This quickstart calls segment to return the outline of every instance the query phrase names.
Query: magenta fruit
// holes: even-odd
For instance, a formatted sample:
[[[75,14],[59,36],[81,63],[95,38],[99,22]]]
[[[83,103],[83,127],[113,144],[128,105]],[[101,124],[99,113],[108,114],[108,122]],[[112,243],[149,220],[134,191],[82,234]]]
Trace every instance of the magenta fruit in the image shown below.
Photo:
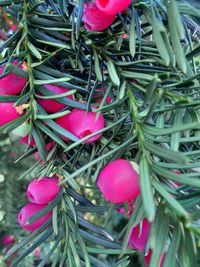
[[[134,249],[141,250],[142,252],[145,248],[146,243],[150,227],[150,225],[148,221],[144,218],[143,218],[141,222],[134,227],[132,227],[129,235],[128,242],[128,246]]]
[[[50,99],[42,99],[38,98],[37,101],[41,106],[44,110],[50,113],[52,113],[57,112],[65,107],[65,105],[54,100]],[[58,86],[56,86],[51,84],[47,84],[43,86],[50,91],[56,94],[60,94],[67,93],[69,90],[65,88]],[[73,100],[73,96],[71,95],[69,95],[65,97],[65,98]]]
[[[84,25],[87,30],[97,32],[102,31],[107,28],[113,23],[115,16],[111,15],[107,15],[100,10],[96,5],[95,3],[85,3],[84,5],[83,12],[82,21]]]
[[[26,78],[24,77],[20,77],[13,73],[8,73],[7,75],[1,78],[0,79],[0,95],[16,95],[21,92],[21,91],[24,87],[26,84]],[[4,73],[3,72],[4,66],[0,66],[0,74]],[[23,65],[22,65],[17,68],[22,69],[23,69]],[[15,65],[18,63],[16,62],[11,63],[14,65]]]
[[[40,179],[33,179],[29,184],[26,192],[26,196],[27,196],[30,202],[37,204],[46,204],[53,200],[60,190],[60,186],[58,184],[59,180],[55,177],[44,177]]]
[[[103,128],[104,126],[104,120],[102,115],[100,114],[97,115],[95,112],[87,112],[83,110],[75,109],[73,109],[70,113],[59,118],[55,120],[57,124],[58,124],[65,129],[79,138],[82,138]],[[101,134],[97,134],[92,137],[86,140],[84,143],[90,143],[95,141],[101,137]],[[67,138],[63,137],[64,141],[65,140]]]
[[[15,242],[14,237],[11,235],[5,235],[1,240],[1,242],[3,246],[7,246]]]
[[[132,0],[95,0],[96,5],[101,11],[107,15],[115,15],[120,12],[127,8],[130,5],[131,1]]]
[[[0,103],[0,115],[1,113],[0,120],[0,126],[2,126],[7,123],[19,117],[20,115],[16,110],[14,106],[13,107],[14,103]]]
[[[40,205],[33,203],[29,203],[22,207],[22,208],[18,214],[18,222],[21,227],[25,230],[32,232],[39,228],[39,227],[46,222],[51,215],[53,213],[50,211],[40,218],[31,223],[27,224],[27,221],[31,216],[39,211],[45,207],[47,205]]]
[[[97,185],[106,200],[112,203],[122,203],[130,200],[134,200],[137,196],[139,194],[138,175],[136,171],[133,168],[130,162],[126,160],[122,159],[118,159],[111,162],[106,165],[100,172],[97,178]]]

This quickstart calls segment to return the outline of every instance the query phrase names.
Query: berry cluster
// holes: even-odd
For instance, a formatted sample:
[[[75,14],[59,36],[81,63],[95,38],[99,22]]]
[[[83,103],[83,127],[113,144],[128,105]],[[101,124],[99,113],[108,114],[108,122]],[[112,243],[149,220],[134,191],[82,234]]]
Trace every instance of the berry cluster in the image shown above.
[[[31,223],[27,222],[30,217],[37,212],[46,207],[46,206],[49,202],[53,200],[58,193],[60,189],[60,187],[58,184],[58,179],[55,177],[44,177],[40,179],[35,179],[30,182],[27,189],[26,194],[27,198],[31,202],[23,206],[18,215],[18,222],[21,227],[26,230],[32,232],[36,230],[38,228],[51,216],[52,212],[50,211],[45,214],[45,215]]]
[[[134,164],[124,159],[117,159],[107,164],[99,173],[97,180],[97,186],[106,200],[107,201],[114,204],[122,204],[127,202],[129,206],[128,216],[131,215],[133,203],[139,194],[139,186],[138,173]],[[45,215],[30,223],[29,220],[31,216],[47,206],[49,202],[53,200],[60,190],[57,177],[44,177],[40,179],[33,179],[28,186],[26,193],[29,203],[22,207],[18,215],[18,222],[21,227],[26,230],[32,232],[38,228],[51,217],[52,211],[48,211]],[[80,139],[92,134],[90,138],[84,139],[83,144],[91,143],[97,140],[101,137],[101,133],[93,134],[94,133],[104,128],[104,119],[102,113],[95,113],[95,107],[92,107],[92,111],[87,112],[83,110],[75,108],[69,111],[69,113],[56,119],[55,122],[64,129]],[[97,0],[92,3],[88,2],[84,4],[82,21],[86,29],[92,31],[102,31],[112,24],[115,18],[116,14],[122,11],[130,4],[131,0]],[[146,244],[150,227],[149,223],[144,217],[140,223],[132,228],[129,235],[128,246],[139,251],[145,251]],[[11,72],[4,75],[0,80],[0,95],[17,95],[21,93],[25,87],[27,81],[25,77],[20,77]],[[7,103],[0,103],[0,111],[1,115],[0,122],[0,127],[17,118],[23,114],[23,109],[16,108],[12,102]],[[52,99],[45,99],[41,93],[37,93],[36,100],[40,107],[48,113],[53,113],[61,111],[67,106]],[[62,99],[73,100],[75,99],[74,95],[66,88],[51,84],[47,84],[42,87],[55,95],[66,94]],[[35,146],[35,142],[32,136],[29,141],[27,133],[25,136],[21,137],[19,141],[31,146]],[[15,61],[11,63],[23,71],[27,71],[25,62],[20,65]],[[106,88],[97,88],[93,98],[102,96],[102,91],[106,91]],[[148,265],[151,255],[150,249],[144,257],[145,264]],[[0,74],[3,74],[5,66],[0,66]],[[64,136],[60,136],[66,143],[70,140]],[[105,100],[107,104],[111,102],[111,98],[107,97]],[[164,254],[161,255],[160,262],[161,267]],[[101,99],[97,99],[94,103],[100,103]],[[47,143],[47,148],[53,144]]]
[[[104,119],[102,114],[98,114],[92,111],[87,112],[83,110],[77,109],[75,108],[65,115],[56,119],[55,118],[55,122],[66,130],[74,135],[78,138],[82,138],[96,131],[101,130],[104,126]],[[17,75],[11,72],[0,79],[0,95],[16,95],[20,93],[23,89],[26,83],[26,78],[17,76]],[[17,118],[23,114],[23,106],[22,110],[14,107],[14,103],[11,102],[7,103],[0,103],[0,111],[2,115],[0,119],[0,127],[7,123]],[[46,112],[50,113],[54,113],[59,111],[65,107],[65,105],[54,100],[50,99],[41,99],[36,99],[38,103]],[[68,89],[57,86],[50,84],[44,85],[44,87],[49,91],[57,95],[62,94],[68,92]],[[83,143],[89,143],[94,141],[100,138],[102,134],[97,134],[88,139]],[[28,137],[27,135],[19,139],[23,143],[28,144]],[[35,146],[34,142],[33,137],[28,145]],[[98,92],[103,89],[97,87],[97,94],[93,95],[98,98]],[[67,95],[66,98],[71,99],[75,98],[71,95]],[[61,136],[62,140],[68,141],[67,137]],[[109,102],[111,98],[107,98],[106,101]],[[99,99],[96,99],[97,103],[99,103]],[[5,66],[1,67],[1,72],[4,67]],[[16,65],[16,62],[11,63]],[[20,65],[19,68],[23,68]]]
[[[132,207],[135,200],[139,193],[139,187],[138,174],[136,170],[136,166],[130,162],[126,160],[122,159],[118,159],[113,161],[105,166],[100,172],[97,179],[97,185],[105,199],[110,202],[116,204],[128,203],[129,209],[128,216],[130,216],[132,212]],[[145,251],[146,245],[147,240],[150,228],[150,224],[144,217],[139,224],[134,227],[132,227],[130,233],[129,232],[128,245],[129,247],[139,251]],[[151,250],[148,250],[144,257],[144,261],[147,266],[149,265],[151,254]],[[161,267],[164,258],[164,254],[162,254],[160,260],[159,267]],[[121,208],[117,210],[120,213],[125,213],[125,209]]]

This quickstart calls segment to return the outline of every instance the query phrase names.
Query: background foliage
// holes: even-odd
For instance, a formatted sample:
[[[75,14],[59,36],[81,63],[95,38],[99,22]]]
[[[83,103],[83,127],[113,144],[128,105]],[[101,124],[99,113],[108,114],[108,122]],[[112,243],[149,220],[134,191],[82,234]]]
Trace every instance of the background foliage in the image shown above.
[[[25,259],[39,244],[42,250],[40,267],[49,262],[54,266],[64,266],[65,262],[70,266],[128,266],[126,254],[132,254],[133,250],[126,250],[128,234],[132,225],[136,225],[144,215],[152,223],[147,245],[154,251],[149,267],[155,267],[163,250],[166,250],[164,266],[198,267],[200,231],[199,226],[200,164],[199,131],[199,55],[200,51],[199,40],[199,22],[200,12],[197,1],[134,1],[126,13],[119,14],[111,27],[105,31],[96,33],[86,31],[81,23],[83,1],[14,1],[0,1],[4,11],[17,19],[19,29],[1,44],[2,63],[16,59],[27,62],[27,74],[8,63],[6,71],[12,71],[28,78],[28,82],[22,93],[17,96],[0,96],[0,102],[14,102],[18,105],[28,103],[25,114],[20,118],[0,128],[0,133],[7,134],[26,121],[29,134],[34,136],[37,148],[16,148],[20,170],[16,171],[16,165],[11,165],[14,170],[14,180],[11,168],[7,168],[8,161],[3,160],[1,191],[1,208],[5,214],[2,221],[3,231],[14,232],[20,242],[8,252],[8,257],[17,250],[17,255],[10,266],[20,266],[25,263]],[[114,206],[104,202],[94,184],[100,168],[110,161],[120,157],[135,161],[140,167],[140,186],[141,192],[134,206],[134,210],[129,220],[125,219],[119,231],[119,221],[123,216],[116,213]],[[98,144],[82,145],[83,139],[79,140],[55,124],[53,119],[63,113],[49,115],[37,104],[36,99],[42,93],[47,98],[57,98],[67,106],[63,111],[76,107],[85,110],[90,110],[93,96],[99,85],[107,88],[101,104],[97,106],[96,112],[102,112],[106,122],[102,137]],[[23,239],[24,234],[15,223],[15,217],[18,209],[25,200],[19,193],[25,190],[27,181],[32,177],[41,177],[55,172],[62,177],[61,183],[63,187],[62,192],[47,208],[53,209],[53,221]],[[47,83],[56,84],[70,89],[75,95],[76,100],[65,100],[51,94],[42,86]],[[1,157],[8,158],[10,150],[3,139]],[[43,163],[30,160],[31,156],[37,149]],[[54,139],[56,146],[47,151],[44,144]],[[72,141],[68,144],[63,142],[59,134],[63,134]],[[113,236],[115,241],[99,226],[103,225]],[[112,98],[112,103],[106,103],[105,99],[108,95]],[[182,171],[179,175],[173,173],[174,169]],[[26,180],[16,181],[16,177]],[[178,188],[175,183],[181,184]]]

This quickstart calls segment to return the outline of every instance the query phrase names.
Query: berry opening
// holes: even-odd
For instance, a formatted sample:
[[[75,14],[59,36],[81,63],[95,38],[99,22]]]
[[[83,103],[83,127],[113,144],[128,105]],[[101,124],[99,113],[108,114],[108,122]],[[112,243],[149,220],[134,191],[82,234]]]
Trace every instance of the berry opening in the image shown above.
[[[33,201],[35,200],[33,195],[29,192],[26,193],[26,194],[28,198],[31,202],[35,202]]]
[[[22,217],[22,213],[20,213],[18,217],[20,222],[21,220],[22,222],[23,215]]]

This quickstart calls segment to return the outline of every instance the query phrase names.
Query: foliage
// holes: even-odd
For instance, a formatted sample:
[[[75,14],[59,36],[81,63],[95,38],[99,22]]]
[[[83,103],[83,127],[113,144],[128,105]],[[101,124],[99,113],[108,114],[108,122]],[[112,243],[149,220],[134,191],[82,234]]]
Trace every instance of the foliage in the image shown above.
[[[126,13],[119,14],[113,24],[105,31],[96,33],[86,31],[81,23],[83,1],[39,1],[1,0],[0,4],[6,12],[17,18],[19,22],[19,30],[0,46],[3,58],[1,63],[8,62],[7,70],[23,76],[27,75],[28,82],[22,93],[17,96],[0,96],[0,102],[15,102],[16,106],[25,104],[25,112],[20,118],[0,128],[1,133],[9,133],[23,122],[27,124],[29,135],[33,135],[37,148],[30,148],[18,159],[26,161],[28,156],[37,150],[42,160],[42,164],[36,163],[23,173],[20,179],[34,174],[37,178],[55,173],[61,178],[62,192],[48,205],[47,209],[53,209],[52,220],[22,240],[8,252],[7,257],[18,251],[18,255],[9,266],[20,266],[26,256],[39,246],[44,248],[44,256],[38,267],[50,261],[53,266],[121,266],[128,266],[128,258],[124,255],[134,252],[126,248],[128,235],[131,227],[139,222],[144,215],[152,222],[147,244],[154,252],[149,267],[157,266],[162,250],[166,250],[163,267],[188,266],[198,266],[198,257],[200,236],[199,223],[200,168],[199,125],[199,58],[200,48],[198,42],[200,31],[199,25],[200,10],[184,1],[164,1],[154,0],[134,1]],[[102,202],[100,194],[94,185],[99,171],[106,163],[120,157],[126,158],[137,163],[140,169],[140,194],[134,206],[133,212],[122,232],[114,241],[111,236],[100,227],[105,219],[112,220],[111,211],[117,207]],[[95,113],[102,112],[106,122],[105,128],[98,132],[104,135],[96,144],[88,145],[82,144],[88,137],[79,140],[74,136],[57,125],[53,119],[62,115],[62,111],[51,115],[47,114],[36,102],[36,98],[41,98],[41,93],[47,99],[56,99],[66,105],[63,112],[74,107],[85,110],[90,110],[94,94],[99,85],[107,89],[100,104],[96,106]],[[63,86],[75,93],[75,100],[64,99],[50,93],[42,86],[48,83]],[[27,74],[8,63],[14,58],[27,63]],[[109,254],[115,255],[102,261],[95,254]],[[47,151],[44,146],[52,139],[56,144]],[[31,218],[31,222],[45,213],[45,209]],[[94,224],[89,221],[88,212],[96,217]],[[70,139],[69,143],[62,142],[61,134]],[[111,103],[105,103],[107,95],[112,99]],[[180,170],[182,174],[176,175],[172,170]]]

